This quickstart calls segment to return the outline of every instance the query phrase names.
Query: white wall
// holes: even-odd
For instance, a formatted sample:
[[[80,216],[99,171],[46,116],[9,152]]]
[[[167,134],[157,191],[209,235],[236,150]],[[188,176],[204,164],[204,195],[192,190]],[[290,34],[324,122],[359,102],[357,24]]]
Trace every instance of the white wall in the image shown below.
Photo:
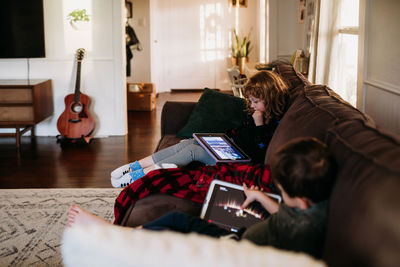
[[[396,0],[363,0],[362,3],[365,7],[365,24],[361,37],[361,46],[360,57],[362,66],[359,77],[361,81],[359,84],[364,99],[363,106],[366,113],[373,117],[378,126],[383,127],[395,133],[400,134],[400,60],[400,52],[398,45],[400,42],[400,18],[399,14],[400,8],[400,1]]]
[[[278,59],[284,59],[289,60],[293,54],[297,49],[305,49],[305,38],[306,34],[305,29],[305,23],[299,23],[297,18],[299,1],[297,0],[269,0],[269,17],[267,21],[269,24],[270,37],[269,38],[269,60],[272,61]]]
[[[255,0],[251,1],[248,0],[248,4],[246,8],[243,7],[239,8],[238,16],[239,26],[241,36],[247,35],[251,28],[250,40],[251,40],[252,51],[250,52],[249,59],[250,62],[259,62],[259,18],[260,20],[259,13],[259,0]],[[237,11],[234,7],[233,12]]]
[[[86,49],[86,55],[82,63],[81,86],[81,92],[88,95],[92,99],[91,112],[96,119],[95,136],[124,135],[127,131],[126,120],[125,61],[124,28],[122,22],[122,17],[124,4],[122,0],[44,0],[44,13],[46,58],[30,59],[30,70],[29,79],[52,79],[53,85],[54,115],[37,126],[37,136],[54,136],[59,134],[56,127],[57,119],[64,110],[64,97],[74,92],[75,84],[76,58],[75,53],[77,48],[82,47]],[[27,59],[0,59],[0,79],[27,79]],[[66,21],[66,15],[75,8],[87,8],[91,21],[82,26],[79,31],[74,30]]]

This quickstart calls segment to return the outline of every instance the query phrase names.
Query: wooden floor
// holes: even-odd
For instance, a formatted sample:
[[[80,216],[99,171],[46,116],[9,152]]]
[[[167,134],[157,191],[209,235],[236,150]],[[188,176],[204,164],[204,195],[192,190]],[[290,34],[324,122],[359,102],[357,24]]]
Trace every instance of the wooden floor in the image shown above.
[[[93,139],[89,145],[80,147],[76,146],[62,149],[56,142],[56,137],[37,137],[33,140],[28,136],[22,137],[20,154],[16,151],[14,138],[0,138],[0,188],[110,188],[110,172],[117,167],[126,163],[145,157],[153,152],[160,138],[160,124],[161,110],[165,101],[197,101],[202,92],[193,92],[175,93],[160,93],[157,98],[157,109],[151,112],[142,112],[132,111],[128,112],[128,135]]]

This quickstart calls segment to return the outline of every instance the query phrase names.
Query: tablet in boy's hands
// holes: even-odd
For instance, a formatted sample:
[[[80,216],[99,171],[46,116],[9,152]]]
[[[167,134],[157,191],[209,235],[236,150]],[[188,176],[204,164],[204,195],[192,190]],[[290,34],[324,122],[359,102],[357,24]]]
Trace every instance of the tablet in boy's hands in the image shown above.
[[[251,161],[250,157],[247,156],[229,137],[224,134],[218,133],[194,133],[193,136],[198,143],[218,162],[241,162],[243,163]]]
[[[252,203],[244,209],[239,208],[246,198],[243,187],[238,185],[218,180],[214,180],[211,184],[204,203],[200,217],[223,228],[233,232],[238,232],[240,228],[245,227],[247,228],[252,225],[266,219],[270,214],[256,201]],[[281,202],[281,198],[279,195],[266,193],[267,195],[274,199],[279,203]]]

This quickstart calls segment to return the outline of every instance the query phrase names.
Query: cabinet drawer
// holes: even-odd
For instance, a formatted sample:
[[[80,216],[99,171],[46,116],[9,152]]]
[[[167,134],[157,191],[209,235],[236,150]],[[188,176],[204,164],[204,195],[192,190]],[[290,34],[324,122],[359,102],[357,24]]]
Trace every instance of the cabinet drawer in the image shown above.
[[[0,107],[0,121],[4,121],[8,122],[15,121],[33,121],[34,119],[34,113],[33,108],[32,106],[20,107],[17,106],[13,107]]]
[[[0,103],[4,104],[13,103],[32,103],[32,90],[30,89],[0,89]]]
[[[156,97],[154,93],[128,93],[128,110],[143,111],[152,111],[156,106]]]

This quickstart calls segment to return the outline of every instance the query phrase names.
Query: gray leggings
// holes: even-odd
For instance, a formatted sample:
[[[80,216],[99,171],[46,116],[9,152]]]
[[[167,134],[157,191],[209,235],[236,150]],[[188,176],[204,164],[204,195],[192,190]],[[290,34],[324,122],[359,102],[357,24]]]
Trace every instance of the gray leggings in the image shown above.
[[[159,151],[152,155],[152,158],[155,164],[162,163],[171,163],[175,164],[179,167],[183,167],[193,161],[199,161],[207,165],[215,165],[216,161],[193,139],[186,139],[174,145]]]

